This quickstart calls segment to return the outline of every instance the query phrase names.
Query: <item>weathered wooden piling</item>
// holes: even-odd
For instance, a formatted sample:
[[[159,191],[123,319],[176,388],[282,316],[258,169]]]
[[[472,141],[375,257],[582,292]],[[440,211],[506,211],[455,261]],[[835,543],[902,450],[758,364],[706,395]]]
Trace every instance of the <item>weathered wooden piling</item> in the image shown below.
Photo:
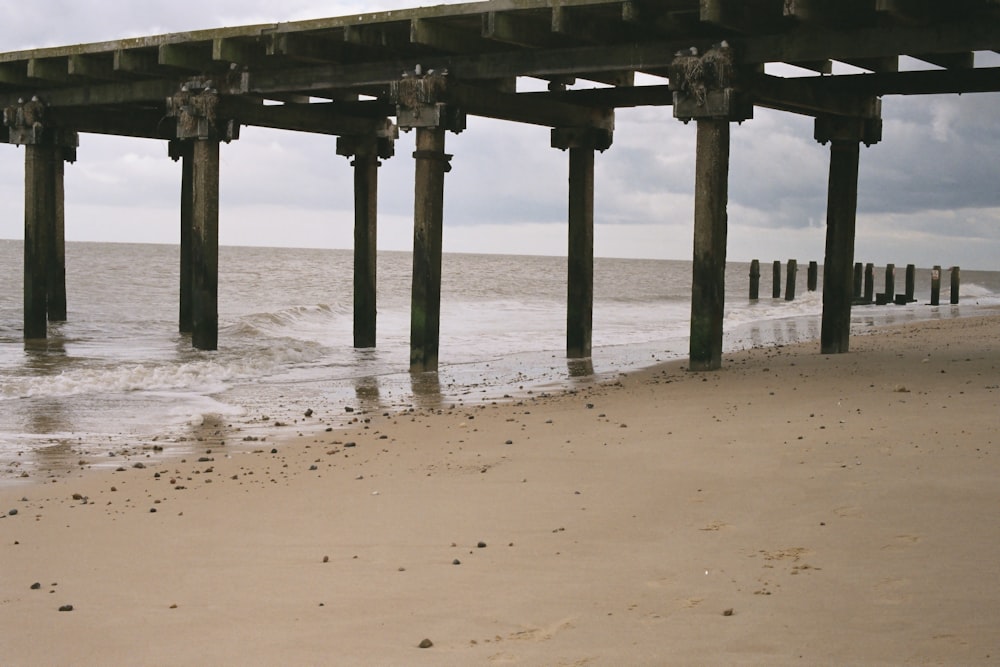
[[[52,231],[51,254],[48,264],[47,291],[47,316],[49,322],[59,322],[67,320],[66,270],[65,255],[65,172],[66,150],[72,150],[75,155],[75,149],[66,149],[57,145],[53,147],[54,152],[52,164],[53,172]]]
[[[796,289],[797,265],[797,260],[793,259],[789,259],[787,263],[785,295],[785,301],[794,301]]]
[[[593,207],[594,185],[594,149],[585,147],[569,147],[568,269],[566,352],[568,358],[586,358],[591,356],[593,296]]]
[[[816,291],[818,283],[818,265],[817,261],[810,261],[807,270],[807,291]]]
[[[915,301],[914,295],[915,293],[915,281],[916,269],[914,264],[908,264],[906,268],[905,279],[905,289],[903,297],[904,303],[911,303]]]
[[[393,139],[370,136],[344,136],[337,139],[337,154],[352,158],[354,193],[354,264],[353,287],[354,300],[353,319],[353,343],[355,348],[370,348],[376,346],[377,292],[377,217],[378,168],[381,164],[380,159],[391,157],[394,151]]]
[[[959,304],[960,282],[960,268],[954,265],[951,269],[951,279],[950,302],[952,305]]]
[[[870,304],[874,301],[874,263],[868,263],[865,265],[864,288],[864,299],[865,303]]]
[[[192,277],[191,303],[192,309],[192,345],[199,350],[216,350],[218,345],[218,289],[219,223],[219,168],[220,146],[218,140],[206,139],[192,141],[192,227],[191,249]]]
[[[759,296],[760,270],[760,263],[758,259],[754,259],[751,263],[750,273],[749,294],[750,300],[758,300]]]
[[[693,270],[689,368],[696,371],[713,370],[721,368],[727,229],[728,179],[730,144],[730,129],[728,120],[703,119],[697,121],[697,139]]]
[[[179,282],[178,331],[183,334],[190,334],[193,329],[192,288],[193,273],[192,262],[193,226],[193,145],[191,141],[170,141],[168,148],[169,157],[181,163],[180,227],[179,241]]]
[[[445,129],[441,127],[417,127],[416,131],[415,174],[414,237],[411,301],[410,370],[415,372],[437,370],[439,345],[444,183],[444,175],[450,168],[451,155],[445,153]]]
[[[781,282],[782,278],[781,261],[775,260],[772,266],[772,298],[776,299],[781,297]]]
[[[876,305],[892,304],[894,300],[895,288],[894,280],[895,274],[895,265],[890,263],[886,265],[885,270],[884,287],[884,291],[876,296]]]
[[[864,277],[863,264],[860,262],[856,262],[854,266],[852,286],[852,296],[855,302],[860,301],[862,293],[863,281]]]
[[[40,143],[33,143],[25,145],[24,260],[24,281],[23,285],[24,307],[24,339],[42,339],[47,337],[48,266],[53,255],[55,175],[55,154],[51,145]]]
[[[930,305],[934,306],[938,306],[940,302],[941,274],[941,265],[935,265],[931,271],[931,282]]]
[[[815,123],[815,138],[822,143],[830,142],[830,161],[828,182],[827,225],[824,266],[823,309],[821,328],[821,354],[837,354],[848,352],[853,286],[852,288],[860,147],[866,123],[859,119],[842,119],[820,116]]]

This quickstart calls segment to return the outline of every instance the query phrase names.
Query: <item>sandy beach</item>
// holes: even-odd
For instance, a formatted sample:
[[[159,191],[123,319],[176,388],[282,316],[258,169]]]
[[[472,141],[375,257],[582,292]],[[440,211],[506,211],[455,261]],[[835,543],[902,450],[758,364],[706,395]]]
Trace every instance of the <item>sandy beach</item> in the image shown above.
[[[210,427],[182,453],[136,450],[2,483],[0,498],[0,663],[11,665],[1000,665],[1000,316],[911,323],[856,335],[848,355],[820,356],[817,343],[753,350],[727,356],[721,371],[693,374],[679,361],[556,395],[533,394],[494,404],[421,406],[397,415],[348,404],[337,415],[313,414],[251,434]]]

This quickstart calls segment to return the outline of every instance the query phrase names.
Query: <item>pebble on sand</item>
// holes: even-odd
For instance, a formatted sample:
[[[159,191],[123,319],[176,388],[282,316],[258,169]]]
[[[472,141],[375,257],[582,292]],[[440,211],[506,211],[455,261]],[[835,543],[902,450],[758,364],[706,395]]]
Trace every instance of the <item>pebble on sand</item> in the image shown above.
[[[70,612],[74,610],[74,609],[73,605],[69,604],[65,605],[63,605],[59,607],[58,611],[63,612]]]
[[[419,643],[418,647],[422,649],[424,649],[429,648],[433,646],[433,642],[430,639],[426,638]]]

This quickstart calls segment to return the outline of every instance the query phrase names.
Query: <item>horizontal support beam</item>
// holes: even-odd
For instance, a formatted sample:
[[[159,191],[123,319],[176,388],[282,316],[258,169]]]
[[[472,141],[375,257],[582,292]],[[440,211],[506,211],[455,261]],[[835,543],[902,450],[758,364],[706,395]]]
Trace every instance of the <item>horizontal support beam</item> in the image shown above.
[[[336,103],[290,104],[282,105],[265,105],[249,99],[236,97],[223,97],[220,101],[219,112],[221,116],[234,119],[242,125],[307,132],[331,135],[352,135],[382,137],[394,137],[396,133],[395,126],[386,118],[375,119],[336,113],[344,104]]]
[[[851,94],[846,91],[830,91],[826,83],[832,81],[834,77],[812,77],[784,78],[761,74],[752,77],[746,88],[750,92],[754,105],[794,113],[813,116],[818,114],[867,118],[878,117],[880,107],[875,95]]]
[[[505,93],[492,88],[486,88],[450,81],[444,92],[442,101],[456,106],[468,114],[551,127],[593,127],[613,129],[614,118],[612,110],[581,106],[542,95],[532,95]]]

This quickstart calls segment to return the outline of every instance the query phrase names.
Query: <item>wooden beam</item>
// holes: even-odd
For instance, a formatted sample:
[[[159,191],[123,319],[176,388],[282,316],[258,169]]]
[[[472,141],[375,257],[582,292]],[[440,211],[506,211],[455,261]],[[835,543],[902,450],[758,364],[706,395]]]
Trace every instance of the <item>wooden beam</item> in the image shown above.
[[[114,109],[87,107],[66,107],[54,106],[47,111],[57,126],[86,133],[159,139],[173,139],[176,134],[176,123],[163,121],[164,112],[162,108],[141,109],[130,108]]]
[[[899,71],[899,60],[897,56],[888,56],[890,57],[856,58],[846,59],[842,61],[861,69],[865,69],[877,73],[890,73]]]
[[[482,28],[482,36],[489,40],[531,48],[553,46],[561,41],[552,33],[551,26],[521,18],[509,13],[501,12],[488,12],[483,15]]]
[[[846,91],[832,91],[825,89],[825,84],[832,77],[817,77],[783,78],[769,75],[759,74],[752,77],[747,86],[753,98],[754,104],[768,108],[807,115],[825,114],[866,118],[877,117],[879,113],[879,104],[873,95],[851,94]]]
[[[63,83],[70,80],[67,63],[66,59],[60,58],[44,59],[32,58],[27,61],[27,76],[31,79],[38,79],[58,83]]]
[[[167,43],[159,45],[157,61],[159,65],[195,72],[204,73],[219,68],[213,64],[211,43]]]
[[[831,31],[808,27],[801,27],[783,34],[749,36],[741,40],[740,58],[743,63],[793,62],[828,59],[844,61],[868,58],[895,57],[901,54],[921,53],[928,54],[1000,49],[1000,33],[996,21],[982,20],[963,20],[940,25],[927,26],[897,27],[891,30],[870,27]]]
[[[46,103],[52,106],[84,106],[95,105],[99,106],[146,102],[162,103],[165,98],[177,92],[178,84],[176,80],[147,80],[144,81],[109,83],[97,85],[81,86],[45,90],[43,96]],[[23,93],[0,95],[0,106],[8,106],[15,103]]]
[[[22,62],[16,63],[0,63],[0,84],[22,87],[34,86],[37,82],[30,81],[26,74],[26,64]],[[11,104],[9,103],[4,106]]]
[[[913,57],[946,69],[972,69],[974,66],[974,52],[960,52],[958,53],[922,54],[914,54]]]
[[[70,77],[106,81],[114,80],[120,78],[114,68],[113,57],[103,57],[95,55],[72,55],[68,57],[67,67]]]
[[[471,114],[481,116],[552,127],[590,127],[613,128],[614,117],[612,111],[581,106],[542,97],[503,93],[490,88],[483,88],[457,82],[450,82],[441,100],[453,104]]]
[[[141,50],[137,49],[131,50],[119,49],[114,52],[113,59],[113,70],[127,73],[145,75],[154,74],[160,70],[158,62],[157,52],[146,49]]]
[[[212,46],[212,59],[226,63],[236,63],[242,65],[258,65],[264,61],[266,56],[264,48],[260,43],[231,38],[213,39]]]
[[[495,45],[485,39],[479,34],[455,28],[442,22],[429,19],[415,19],[410,22],[410,42],[448,53],[461,53],[476,52],[493,49]]]
[[[242,125],[246,125],[333,135],[359,135],[388,136],[393,134],[392,125],[386,118],[374,119],[337,114],[335,110],[342,105],[335,103],[291,104],[279,105],[264,105],[244,98],[224,96],[220,101],[220,114],[236,120]]]

